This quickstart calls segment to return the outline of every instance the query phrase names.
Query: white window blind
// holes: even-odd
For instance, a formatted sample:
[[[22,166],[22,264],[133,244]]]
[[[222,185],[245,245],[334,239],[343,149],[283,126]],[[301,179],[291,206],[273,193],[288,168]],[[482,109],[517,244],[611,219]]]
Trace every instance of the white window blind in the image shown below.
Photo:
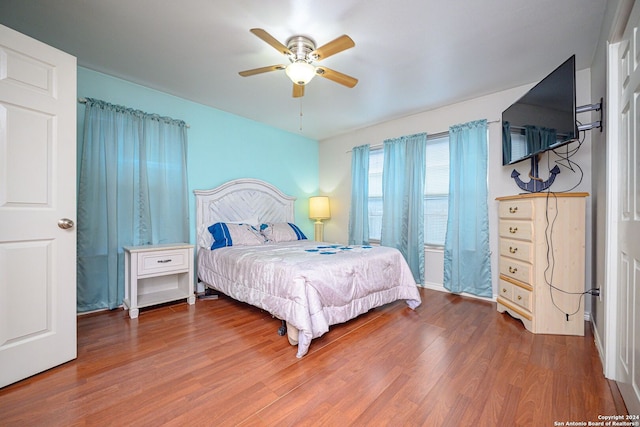
[[[426,155],[425,190],[424,199],[424,227],[425,245],[438,246],[444,246],[446,231],[448,211],[449,176],[449,138],[448,134],[441,134],[427,140]]]

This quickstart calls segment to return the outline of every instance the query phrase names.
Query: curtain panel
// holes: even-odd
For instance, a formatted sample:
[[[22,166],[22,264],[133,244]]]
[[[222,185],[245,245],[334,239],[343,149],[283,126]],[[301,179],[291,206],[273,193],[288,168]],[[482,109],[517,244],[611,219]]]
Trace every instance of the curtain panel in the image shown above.
[[[384,140],[383,191],[383,208],[381,238],[380,245],[394,247],[403,254],[418,284],[423,284],[424,280],[424,188],[426,164],[425,158],[427,134],[422,133],[414,135]]]
[[[79,312],[108,308],[112,309],[121,305],[124,297],[124,257],[123,246],[186,242],[189,238],[187,167],[187,135],[185,122],[88,98],[86,102],[83,139],[80,144],[78,195],[78,259],[77,308]]]
[[[369,245],[369,212],[368,208],[369,188],[369,155],[370,149],[369,145],[364,145],[353,148],[352,153],[351,174],[352,172],[351,193],[351,204],[349,222],[349,244],[354,245]]]
[[[450,127],[450,172],[449,209],[444,254],[444,287],[454,293],[465,292],[484,297],[492,297],[492,291],[490,257],[488,212],[487,163],[488,150],[487,143],[487,120],[480,120]]]

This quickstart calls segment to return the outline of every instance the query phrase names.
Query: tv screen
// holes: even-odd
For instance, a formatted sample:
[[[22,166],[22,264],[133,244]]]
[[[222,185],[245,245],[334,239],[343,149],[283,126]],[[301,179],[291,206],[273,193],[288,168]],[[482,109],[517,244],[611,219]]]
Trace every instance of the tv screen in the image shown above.
[[[516,163],[548,150],[553,149],[577,139],[576,108],[575,55],[573,55],[530,90],[522,97],[502,113],[502,131],[503,165]]]

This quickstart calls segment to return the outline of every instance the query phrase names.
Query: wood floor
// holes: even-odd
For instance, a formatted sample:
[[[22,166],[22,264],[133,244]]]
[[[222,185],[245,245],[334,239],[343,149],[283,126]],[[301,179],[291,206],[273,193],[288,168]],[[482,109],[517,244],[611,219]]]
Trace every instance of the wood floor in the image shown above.
[[[131,320],[122,309],[78,318],[78,359],[0,390],[0,426],[81,426],[85,425],[186,426],[291,426],[295,425],[438,426],[553,426],[557,423],[598,421],[598,415],[617,415],[626,413],[615,388],[604,377],[589,326],[585,337],[533,335],[525,330],[519,321],[497,312],[493,303],[422,289],[423,304],[413,312],[402,301],[374,310],[346,324],[334,326],[328,333],[312,342],[310,351],[302,360],[295,357],[296,349],[276,333],[279,322],[260,310],[222,297],[217,300],[198,300],[193,307],[183,303],[141,311],[139,319]]]

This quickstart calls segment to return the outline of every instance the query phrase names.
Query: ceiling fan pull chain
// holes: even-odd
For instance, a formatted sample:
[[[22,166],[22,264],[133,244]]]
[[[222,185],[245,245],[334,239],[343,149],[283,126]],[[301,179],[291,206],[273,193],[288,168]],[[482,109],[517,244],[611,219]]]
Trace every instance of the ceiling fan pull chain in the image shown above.
[[[303,114],[302,99],[303,99],[301,96],[300,101],[300,114],[299,112],[300,120],[300,124],[299,129],[301,133],[303,129]]]

